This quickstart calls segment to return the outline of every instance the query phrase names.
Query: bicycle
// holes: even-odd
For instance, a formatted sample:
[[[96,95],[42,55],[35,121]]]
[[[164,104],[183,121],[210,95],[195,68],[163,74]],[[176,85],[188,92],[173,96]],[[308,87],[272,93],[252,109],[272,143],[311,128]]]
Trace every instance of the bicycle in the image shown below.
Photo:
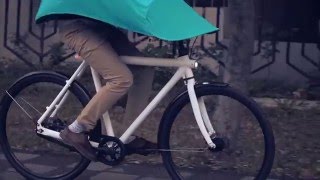
[[[156,58],[120,56],[126,64],[144,66],[173,67],[177,69],[172,77],[128,128],[119,138],[115,136],[109,113],[105,113],[94,130],[90,134],[90,143],[97,149],[100,161],[108,165],[114,166],[120,164],[126,156],[125,144],[133,133],[165,96],[181,79],[187,88],[181,93],[167,106],[160,123],[158,130],[158,150],[161,155],[163,164],[172,179],[181,179],[186,178],[182,172],[189,167],[182,165],[189,160],[180,160],[180,156],[184,156],[188,153],[195,154],[204,153],[210,157],[195,159],[204,161],[207,163],[199,163],[199,167],[205,166],[211,162],[217,162],[226,144],[225,140],[217,135],[214,125],[210,119],[213,110],[209,109],[221,97],[236,101],[246,109],[258,125],[250,130],[251,125],[243,129],[254,133],[262,131],[262,135],[257,135],[253,138],[261,138],[263,142],[254,141],[247,136],[240,141],[249,139],[247,143],[253,143],[253,151],[258,151],[257,148],[261,146],[264,152],[258,152],[264,157],[260,159],[259,164],[249,163],[245,166],[259,167],[256,172],[255,179],[266,179],[271,170],[275,152],[274,138],[271,126],[255,101],[243,95],[226,83],[208,82],[196,83],[193,72],[198,66],[198,62],[189,58],[184,46],[179,44],[180,56],[174,60],[169,58]],[[90,161],[81,156],[73,148],[60,142],[59,132],[67,125],[67,119],[74,120],[72,116],[77,114],[74,109],[80,109],[87,104],[91,97],[83,85],[78,81],[88,66],[84,60],[71,77],[57,72],[49,71],[32,72],[20,78],[6,91],[1,102],[0,117],[0,143],[6,158],[17,171],[28,179],[73,179],[80,175],[88,166]],[[55,163],[63,167],[42,173],[40,166],[33,172],[32,167],[21,158],[21,152],[36,152],[42,162],[59,161]],[[180,142],[183,138],[183,145],[190,144],[202,144],[205,148],[189,148],[185,147],[173,148],[176,143]],[[94,85],[98,92],[101,87],[101,82],[97,73],[91,68]],[[33,124],[23,121],[18,128],[15,121],[22,119],[21,115],[27,115]],[[32,133],[37,135],[38,146],[22,144],[28,142],[37,142],[28,135]],[[178,130],[183,132],[182,138],[176,138],[180,134],[173,130],[177,122]],[[177,118],[183,114],[183,122],[179,124]],[[48,84],[57,85],[56,92],[52,93],[54,89]],[[101,125],[106,129],[107,135],[102,134]],[[173,158],[174,153],[184,153],[177,158]],[[25,133],[20,132],[28,126],[32,127]],[[196,120],[187,122],[188,118],[192,117],[191,112]],[[188,135],[195,139],[194,141],[184,138]],[[21,133],[20,142],[14,137]],[[21,109],[24,113],[17,113],[14,109]],[[69,104],[78,101],[78,106]],[[201,136],[195,136],[195,132],[200,132]],[[34,94],[35,101],[30,103]],[[45,98],[38,98],[44,93]],[[185,158],[193,160],[189,155]],[[211,171],[213,167],[205,167]],[[39,84],[34,89],[30,87]],[[77,160],[71,162],[71,157]],[[208,96],[214,96],[212,100]],[[48,105],[44,109],[43,104]],[[220,153],[217,157],[214,153]],[[194,159],[193,163],[198,167]],[[65,169],[69,171],[62,173]],[[38,102],[40,107],[36,107]],[[66,108],[71,108],[70,112]],[[197,124],[191,126],[193,122]],[[185,130],[189,126],[190,130]]]

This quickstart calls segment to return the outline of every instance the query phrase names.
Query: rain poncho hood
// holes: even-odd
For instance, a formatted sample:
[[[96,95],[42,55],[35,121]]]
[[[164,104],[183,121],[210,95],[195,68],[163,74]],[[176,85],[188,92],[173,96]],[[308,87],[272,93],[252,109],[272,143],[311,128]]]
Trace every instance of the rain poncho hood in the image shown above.
[[[61,15],[75,15],[102,21],[118,27],[150,36],[158,37],[158,38],[171,41],[187,39],[204,34],[217,31],[218,29],[201,16],[182,0],[90,0],[41,0],[41,4],[36,16],[36,22],[40,23],[54,17],[58,18]]]

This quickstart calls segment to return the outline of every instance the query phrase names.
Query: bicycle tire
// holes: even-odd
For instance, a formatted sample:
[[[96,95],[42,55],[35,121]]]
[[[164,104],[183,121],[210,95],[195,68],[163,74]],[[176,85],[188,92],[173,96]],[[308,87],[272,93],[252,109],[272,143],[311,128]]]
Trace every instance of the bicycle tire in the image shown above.
[[[54,180],[58,179],[61,180],[73,179],[82,173],[87,167],[91,162],[83,157],[82,157],[80,162],[73,170],[66,174],[60,176],[50,177],[40,177],[39,175],[33,174],[18,161],[11,150],[6,133],[6,129],[7,113],[13,100],[9,96],[8,94],[5,94],[2,99],[1,103],[0,112],[0,143],[3,152],[5,156],[14,169],[27,179],[41,180],[39,179]],[[53,83],[62,87],[64,86],[66,82],[69,78],[61,74],[54,72],[35,72],[28,74],[16,81],[7,91],[14,97],[19,94],[22,90],[33,84],[38,83]],[[89,102],[90,98],[87,92],[79,83],[75,81],[69,88],[70,92],[73,93],[83,106],[84,106]]]
[[[263,133],[264,137],[264,143],[265,151],[262,165],[255,179],[260,180],[265,180],[271,171],[275,154],[275,146],[273,133],[272,128],[270,124],[264,116],[261,110],[256,102],[249,98],[241,94],[233,88],[225,84],[215,83],[217,84],[198,84],[195,86],[195,90],[197,97],[208,95],[221,95],[229,97],[239,102],[248,108],[256,118]],[[168,106],[164,113],[159,126],[158,139],[159,145],[159,149],[170,149],[170,134],[173,123],[179,113],[190,101],[187,90],[176,97]],[[162,160],[165,167],[168,173],[172,179],[177,180],[182,179],[181,175],[177,171],[171,155],[171,151],[161,151]]]

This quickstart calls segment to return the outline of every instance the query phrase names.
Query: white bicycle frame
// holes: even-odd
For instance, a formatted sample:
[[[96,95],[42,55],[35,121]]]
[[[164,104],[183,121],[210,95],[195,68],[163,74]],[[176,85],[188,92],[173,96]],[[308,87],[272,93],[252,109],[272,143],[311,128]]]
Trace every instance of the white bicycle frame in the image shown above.
[[[166,84],[148,105],[121,136],[120,139],[123,143],[126,143],[128,139],[145,119],[180,79],[184,80],[187,87],[188,93],[195,118],[201,132],[209,147],[214,148],[216,147],[211,138],[211,135],[215,134],[212,124],[210,122],[204,102],[203,98],[197,98],[194,90],[195,81],[192,69],[198,68],[198,64],[195,60],[190,60],[188,56],[183,56],[179,58],[175,59],[154,58],[144,57],[121,56],[121,60],[130,65],[154,66],[163,67],[176,67],[177,70],[170,80]],[[60,139],[59,132],[51,130],[42,126],[42,122],[49,117],[54,117],[68,97],[69,93],[68,89],[74,80],[75,80],[81,76],[88,65],[84,60],[69,80],[66,81],[66,84],[50,105],[42,115],[37,122],[37,133],[54,138]],[[115,136],[110,118],[107,111],[102,117],[106,130],[108,136]],[[101,81],[96,71],[91,68],[92,76],[97,93],[102,86]],[[98,147],[98,142],[91,142],[92,146]]]

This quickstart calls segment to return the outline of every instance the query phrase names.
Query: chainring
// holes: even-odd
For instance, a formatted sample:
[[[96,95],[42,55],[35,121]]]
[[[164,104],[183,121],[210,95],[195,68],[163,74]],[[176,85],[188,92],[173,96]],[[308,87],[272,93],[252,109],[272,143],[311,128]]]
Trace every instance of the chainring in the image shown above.
[[[101,136],[101,137],[98,148],[98,160],[103,163],[110,166],[114,166],[120,164],[123,160],[126,154],[125,147],[121,140],[115,137],[107,136]]]

